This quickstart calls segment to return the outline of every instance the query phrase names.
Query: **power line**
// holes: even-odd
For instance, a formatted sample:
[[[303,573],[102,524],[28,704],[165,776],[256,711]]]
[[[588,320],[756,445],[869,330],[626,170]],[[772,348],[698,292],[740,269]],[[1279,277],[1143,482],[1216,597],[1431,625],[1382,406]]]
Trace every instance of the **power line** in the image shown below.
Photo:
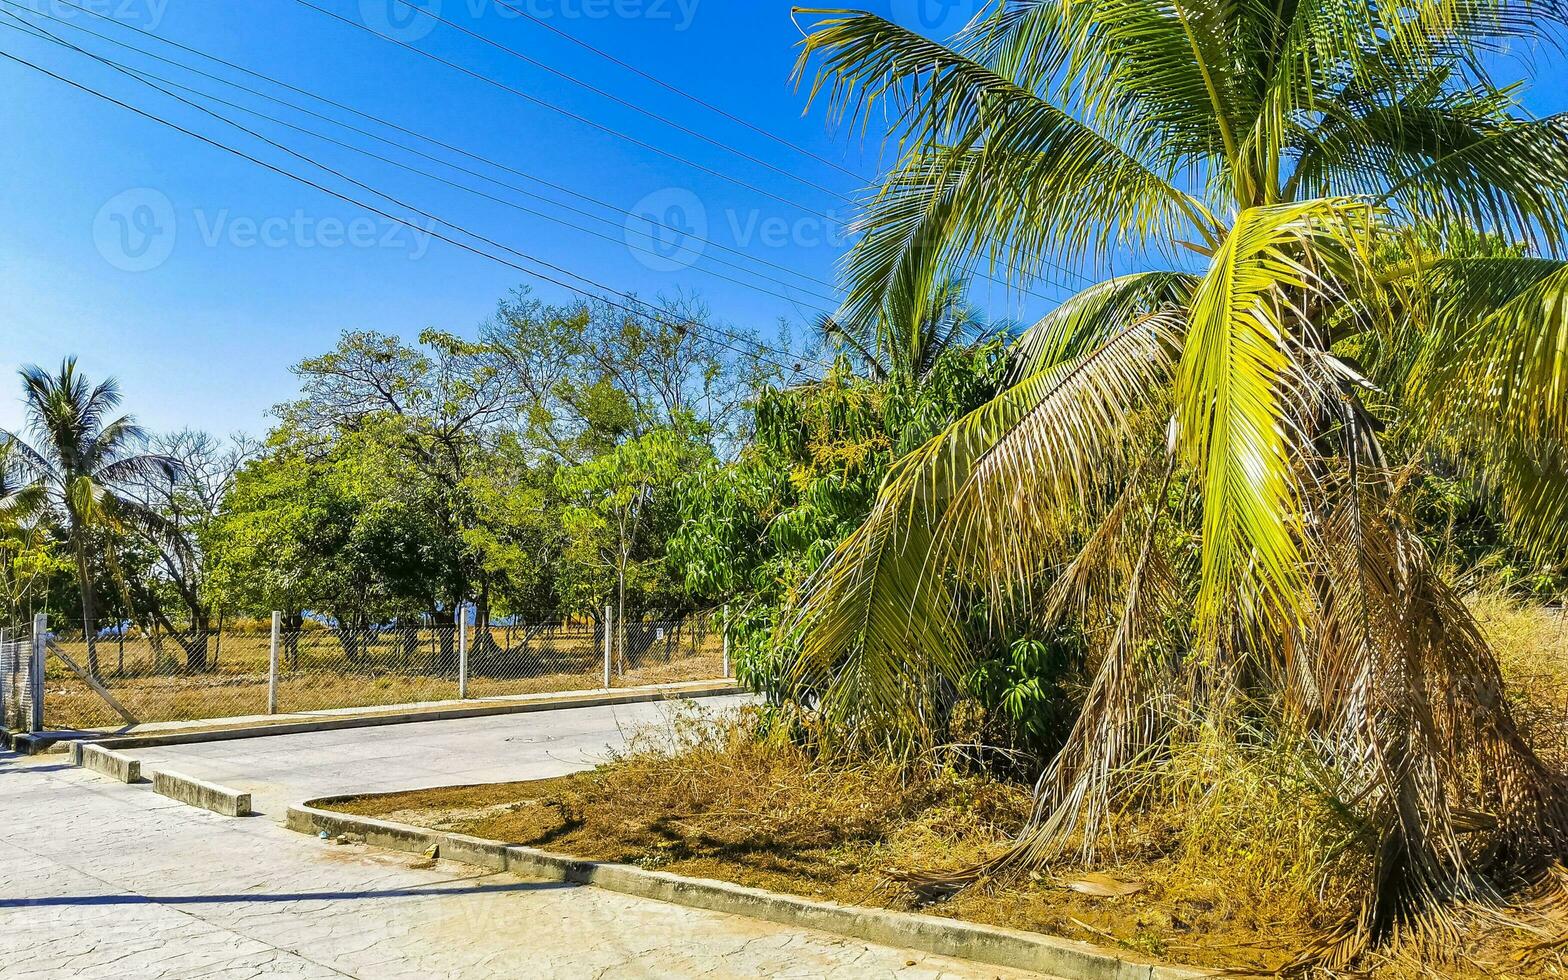
[[[293,0],[298,4],[352,27],[472,77],[533,104],[572,119],[614,137],[663,156],[676,162],[831,222],[838,220],[833,216],[691,159],[561,107],[395,37],[381,32],[307,0]]]
[[[489,239],[460,226],[442,220],[352,179],[246,129],[178,96],[158,88],[155,84],[139,80],[169,97],[182,102],[301,159],[308,163],[433,221],[451,228],[462,234],[574,279],[588,283],[608,293],[645,308],[641,310],[566,282],[489,252],[434,229],[422,227],[404,218],[306,177],[263,160],[251,154],[181,125],[8,52],[0,50],[0,57],[31,69],[133,113],[252,163],[276,174],[305,185],[346,203],[363,209],[395,223],[432,237],[535,278],[561,287],[588,299],[600,302],[633,315],[657,319],[668,316],[667,312],[635,297],[589,278]],[[746,343],[748,348],[737,347],[710,335],[707,339],[734,352],[768,362],[785,372],[800,374],[800,362],[807,361],[823,367],[830,367],[830,363],[800,356],[725,330],[715,325],[699,325],[694,320],[674,325],[705,337],[704,330],[714,330]],[[757,350],[781,355],[794,366],[760,357]],[[14,20],[21,20],[9,11],[0,11]],[[94,54],[82,51],[86,56],[99,60]],[[34,27],[47,36],[47,31]]]
[[[690,128],[636,103],[577,78],[562,70],[534,58],[409,0],[394,1],[423,16],[433,19],[531,66],[548,73],[678,131],[782,176],[834,196],[843,197],[842,193],[789,170],[745,152],[730,144]]]
[[[638,215],[616,205],[409,128],[369,112],[148,31],[115,21],[109,16],[64,0],[55,0],[92,16],[110,21],[127,30],[195,56],[322,103],[419,140],[629,218],[687,236],[715,248],[830,289],[836,288],[836,284],[785,265],[689,232],[660,221],[656,216]],[[592,213],[528,191],[414,149],[409,146],[227,78],[198,69],[80,25],[53,14],[32,9],[12,0],[0,0],[1,4],[41,16],[115,46],[208,79],[463,172],[468,173],[584,217],[616,224]]]
[[[713,169],[690,159],[540,99],[403,40],[381,32],[307,0],[294,0],[294,2],[364,32],[513,94],[530,102],[702,172],[719,178],[826,221],[837,222],[838,218],[804,203],[779,195],[736,177]],[[1023,286],[997,279],[989,274],[974,271],[974,275],[987,279],[1047,301],[1053,300]],[[1040,263],[1092,286],[1093,280],[1055,262],[1042,259]],[[1072,293],[1080,288],[1067,285],[1040,275],[1038,279]],[[853,206],[859,206],[854,198],[837,192],[828,192]]]
[[[866,181],[865,177],[857,172],[773,133],[680,88],[599,48],[556,26],[503,0],[493,0],[497,6],[509,10],[572,43],[685,99],[786,147],[802,154],[857,180]]]
[[[833,223],[839,220],[800,202],[763,189],[751,183],[721,172],[577,114],[570,112],[458,63],[426,51],[410,43],[383,33],[306,0],[294,0],[300,5],[485,83],[531,103],[561,114],[613,136],[762,195],[770,199]],[[975,268],[969,268],[964,275],[994,283],[1012,291],[1051,303],[1060,302],[1058,298],[1043,295],[1023,284],[1000,278]],[[266,77],[200,51],[124,24],[121,26],[249,74]],[[1043,259],[1041,264],[1091,285],[1092,280],[1060,264]],[[1074,293],[1083,287],[1070,285],[1038,273],[1034,278],[1069,293]],[[116,23],[113,18],[90,10],[71,0],[55,0],[70,7]],[[267,80],[313,97],[311,93],[272,79]],[[365,115],[323,97],[322,101]],[[857,204],[852,198],[839,194],[839,198],[852,205]],[[780,267],[753,256],[754,261]],[[661,223],[667,230],[681,231]],[[575,196],[588,199],[583,195],[568,191]]]
[[[108,65],[128,72],[140,78],[154,80],[210,101],[254,116],[450,187],[470,193],[490,201],[598,238],[661,258],[661,254],[649,248],[574,224],[556,216],[550,215],[409,165],[243,105],[229,101],[162,76],[106,59],[101,59]],[[792,304],[799,304],[799,299],[711,270],[699,270],[729,283],[757,291]],[[472,171],[464,171],[530,196],[527,191]],[[788,289],[801,289],[798,285],[765,276],[760,277]],[[801,290],[808,295],[831,305],[835,301],[830,297]],[[749,275],[761,275],[755,271],[716,259]],[[63,43],[43,33],[31,35],[58,44]],[[812,306],[811,313],[828,314],[828,309]],[[14,30],[21,30],[12,24],[0,24]],[[653,235],[637,232],[651,239]],[[8,6],[13,6],[6,0],[0,0]]]

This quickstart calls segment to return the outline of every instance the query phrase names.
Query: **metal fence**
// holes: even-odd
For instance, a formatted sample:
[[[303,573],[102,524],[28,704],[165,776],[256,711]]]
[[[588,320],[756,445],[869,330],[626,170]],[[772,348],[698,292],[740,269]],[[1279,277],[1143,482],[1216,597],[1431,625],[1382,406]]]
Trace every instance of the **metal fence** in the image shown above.
[[[728,673],[719,616],[704,615],[671,622],[629,622],[607,632],[604,618],[544,623],[499,622],[475,626],[386,626],[343,630],[308,623],[304,628],[242,629],[172,632],[108,626],[88,636],[82,632],[49,634],[43,699],[45,728],[54,729],[118,728],[132,723],[187,721],[358,708],[716,679]]]
[[[38,652],[32,636],[27,631],[0,631],[0,728],[10,731],[29,731],[43,726],[37,709],[42,703],[39,693],[43,678],[35,667]]]

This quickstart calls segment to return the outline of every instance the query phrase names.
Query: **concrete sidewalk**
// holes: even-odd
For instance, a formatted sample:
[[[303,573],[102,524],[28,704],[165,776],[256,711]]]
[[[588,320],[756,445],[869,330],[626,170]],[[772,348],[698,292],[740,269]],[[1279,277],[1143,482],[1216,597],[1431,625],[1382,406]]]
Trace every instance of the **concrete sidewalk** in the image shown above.
[[[630,705],[515,716],[139,750],[148,766],[167,760],[196,775],[247,784],[268,816],[223,818],[65,765],[62,758],[0,756],[0,978],[360,977],[375,980],[409,977],[591,977],[1022,978],[1024,974],[590,888],[568,887],[301,836],[277,825],[281,801],[314,795],[548,775],[579,769],[614,750],[627,727],[656,719],[669,705]]]
[[[138,787],[93,782],[86,772],[33,772],[3,769],[4,795],[0,803],[0,977],[85,978],[359,977],[363,978],[492,977],[1022,977],[1016,974],[729,916],[616,895],[598,889],[566,887],[300,837],[262,819],[232,820],[175,804]]]

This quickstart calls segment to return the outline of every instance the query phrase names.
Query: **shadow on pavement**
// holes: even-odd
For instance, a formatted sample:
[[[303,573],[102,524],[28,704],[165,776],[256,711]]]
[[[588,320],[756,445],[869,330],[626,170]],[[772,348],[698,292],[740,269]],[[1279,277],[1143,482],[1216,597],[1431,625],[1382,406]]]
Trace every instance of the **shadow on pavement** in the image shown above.
[[[172,905],[195,905],[237,903],[278,903],[323,900],[363,900],[433,896],[489,894],[575,888],[581,886],[563,882],[519,882],[509,884],[483,885],[468,887],[414,887],[374,891],[335,891],[264,894],[229,894],[166,896],[148,896],[137,894],[72,896],[58,896],[33,899],[0,899],[0,909],[9,908],[62,906],[107,906],[149,904]]]

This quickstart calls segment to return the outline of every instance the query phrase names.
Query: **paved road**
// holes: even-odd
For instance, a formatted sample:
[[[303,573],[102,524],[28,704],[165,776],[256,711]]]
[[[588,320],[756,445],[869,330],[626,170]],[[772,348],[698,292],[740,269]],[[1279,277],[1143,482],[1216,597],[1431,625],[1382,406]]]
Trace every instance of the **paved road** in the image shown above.
[[[271,738],[140,753],[196,775],[228,779],[260,791],[269,815],[231,820],[168,801],[143,786],[123,786],[61,764],[59,757],[25,760],[0,755],[0,977],[206,978],[597,977],[1023,977],[1017,973],[593,889],[540,882],[351,845],[337,846],[291,833],[276,823],[278,801],[328,793],[547,775],[582,768],[620,742],[620,727],[648,718],[648,709],[615,708]],[[449,774],[436,771],[444,758],[459,767]],[[280,756],[300,760],[298,768],[278,764]]]
[[[314,797],[553,777],[584,769],[606,760],[613,747],[621,746],[627,733],[667,726],[674,711],[718,711],[744,702],[740,696],[688,701],[632,704],[271,737],[125,751],[143,762],[143,773],[162,767],[251,792],[256,811],[280,820],[287,805]]]

